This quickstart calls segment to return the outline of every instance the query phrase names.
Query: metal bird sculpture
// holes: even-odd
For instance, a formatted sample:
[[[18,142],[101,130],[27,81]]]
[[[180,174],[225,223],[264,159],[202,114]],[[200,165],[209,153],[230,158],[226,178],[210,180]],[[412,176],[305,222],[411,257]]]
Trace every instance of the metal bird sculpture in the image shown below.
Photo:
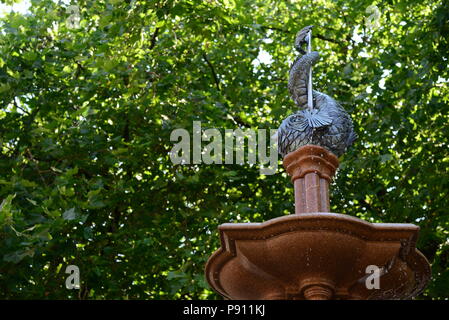
[[[278,151],[283,157],[289,153],[305,145],[310,144],[317,145],[325,148],[340,157],[353,142],[357,137],[353,129],[353,125],[349,115],[338,102],[329,96],[318,91],[312,90],[312,81],[311,70],[313,66],[319,58],[319,53],[315,51],[311,51],[311,35],[313,26],[307,26],[297,33],[295,43],[295,47],[302,55],[296,58],[291,67],[289,77],[288,88],[292,98],[300,110],[286,118],[281,124],[277,131],[278,139]],[[308,51],[303,50],[302,46],[308,42]]]

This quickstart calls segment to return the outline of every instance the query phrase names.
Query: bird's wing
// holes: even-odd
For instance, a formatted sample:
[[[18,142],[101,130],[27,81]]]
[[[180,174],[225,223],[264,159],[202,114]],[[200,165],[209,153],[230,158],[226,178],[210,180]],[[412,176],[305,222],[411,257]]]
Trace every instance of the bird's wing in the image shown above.
[[[301,131],[305,131],[309,129],[314,129],[322,127],[332,125],[332,119],[325,110],[311,109],[313,110],[305,109],[298,112],[301,117],[301,119],[293,124],[294,129]]]

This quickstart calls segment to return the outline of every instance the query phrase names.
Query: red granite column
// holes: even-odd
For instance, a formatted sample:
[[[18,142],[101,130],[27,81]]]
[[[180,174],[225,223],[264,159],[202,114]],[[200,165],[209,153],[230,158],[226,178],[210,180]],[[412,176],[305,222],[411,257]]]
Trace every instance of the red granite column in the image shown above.
[[[286,155],[283,161],[283,165],[290,176],[294,185],[295,199],[295,214],[318,212],[329,212],[330,208],[329,197],[329,185],[334,174],[339,165],[338,158],[331,152],[319,146],[313,145],[306,145]]]

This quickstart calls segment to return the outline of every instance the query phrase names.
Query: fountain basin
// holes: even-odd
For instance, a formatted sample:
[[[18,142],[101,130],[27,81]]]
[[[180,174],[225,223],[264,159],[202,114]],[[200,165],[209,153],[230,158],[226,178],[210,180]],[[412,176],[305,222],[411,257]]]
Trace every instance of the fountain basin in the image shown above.
[[[431,273],[428,261],[415,247],[420,227],[410,224],[370,223],[360,219],[342,214],[318,212],[284,216],[261,223],[227,223],[219,226],[221,246],[208,260],[205,271],[207,281],[214,290],[227,299],[292,299],[296,300],[337,299],[410,299],[422,291],[430,279]],[[379,266],[380,270],[379,289],[367,289],[366,280],[371,274],[366,271],[369,265]]]

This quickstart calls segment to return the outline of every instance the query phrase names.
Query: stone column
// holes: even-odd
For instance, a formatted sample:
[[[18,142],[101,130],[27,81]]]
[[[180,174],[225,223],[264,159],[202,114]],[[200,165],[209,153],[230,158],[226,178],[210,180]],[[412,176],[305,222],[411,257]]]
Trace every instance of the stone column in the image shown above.
[[[284,167],[290,176],[294,185],[295,199],[295,214],[318,212],[330,212],[329,191],[329,185],[339,165],[338,159],[334,154],[320,146],[312,145],[306,145],[288,154],[284,158],[283,163]]]

